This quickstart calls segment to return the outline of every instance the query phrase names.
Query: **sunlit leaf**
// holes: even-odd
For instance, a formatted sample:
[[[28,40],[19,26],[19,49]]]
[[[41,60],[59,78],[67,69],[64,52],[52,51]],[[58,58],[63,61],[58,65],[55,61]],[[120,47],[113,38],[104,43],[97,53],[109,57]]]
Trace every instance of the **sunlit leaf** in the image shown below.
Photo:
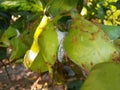
[[[51,22],[48,23],[52,23],[52,24],[48,24],[45,28],[45,29],[41,35],[39,37],[38,42],[40,47],[40,51],[46,63],[53,65],[55,62],[57,52],[58,44],[57,34],[54,28],[53,23]]]
[[[114,46],[110,41],[106,34],[98,27],[92,23],[86,20],[82,17],[78,15],[74,17],[72,17],[72,19],[71,24],[68,33],[64,39],[63,45],[64,45],[65,54],[76,64],[83,68],[84,70],[88,72],[95,64],[103,62],[110,62],[108,61],[112,60],[114,54],[117,54],[118,56],[118,52]]]

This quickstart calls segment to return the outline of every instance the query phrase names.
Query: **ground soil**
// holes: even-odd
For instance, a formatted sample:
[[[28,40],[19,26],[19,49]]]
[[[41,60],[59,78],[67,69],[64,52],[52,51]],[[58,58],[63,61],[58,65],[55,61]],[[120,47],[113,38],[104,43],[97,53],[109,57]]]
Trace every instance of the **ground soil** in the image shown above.
[[[7,75],[7,73],[4,66],[0,68],[0,90],[65,90],[65,87],[62,85],[56,87],[56,86],[53,88],[49,87],[51,88],[48,88],[48,84],[47,81],[49,78],[47,74],[43,75],[43,79],[44,78],[46,82],[42,83],[41,81],[41,77],[40,74],[33,72],[25,68],[24,65],[20,64],[10,64],[12,65],[8,65],[6,66],[8,73]]]
[[[19,65],[7,65],[7,70],[9,75],[8,76],[6,70],[5,72],[5,67],[2,67],[0,70],[0,90],[30,90],[30,87],[37,78],[39,76],[36,75],[32,72],[28,70],[22,65],[21,64]]]

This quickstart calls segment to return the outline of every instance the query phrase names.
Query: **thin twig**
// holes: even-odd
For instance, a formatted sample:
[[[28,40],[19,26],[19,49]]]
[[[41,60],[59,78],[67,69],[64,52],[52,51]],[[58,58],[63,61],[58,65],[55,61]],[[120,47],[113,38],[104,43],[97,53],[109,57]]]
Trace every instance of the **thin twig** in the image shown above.
[[[36,90],[34,89],[38,87],[37,86],[38,82],[42,79],[41,78],[40,76],[33,84],[31,87],[31,90]]]

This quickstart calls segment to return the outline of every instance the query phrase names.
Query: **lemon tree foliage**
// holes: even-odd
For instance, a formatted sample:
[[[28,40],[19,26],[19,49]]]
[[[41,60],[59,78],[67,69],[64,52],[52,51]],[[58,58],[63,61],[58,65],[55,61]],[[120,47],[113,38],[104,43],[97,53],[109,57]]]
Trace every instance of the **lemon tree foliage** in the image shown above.
[[[0,59],[1,61],[8,57],[10,62],[19,63],[24,63],[25,67],[33,71],[41,73],[49,72],[51,78],[55,83],[59,82],[61,83],[65,83],[66,79],[71,78],[74,76],[82,78],[82,77],[86,77],[85,81],[74,81],[68,85],[68,89],[84,90],[105,90],[109,89],[111,90],[115,89],[111,85],[111,83],[115,84],[116,90],[119,90],[119,86],[118,83],[120,83],[118,73],[119,75],[119,64],[120,38],[120,22],[119,17],[120,1],[118,0],[59,0],[0,0]],[[62,61],[58,61],[60,56],[57,55],[62,55]],[[60,37],[59,34],[63,34]],[[113,73],[113,78],[112,76]],[[109,80],[110,77],[110,82]],[[81,89],[80,88],[81,85]]]
[[[118,90],[120,89],[119,84],[120,76],[119,78],[120,71],[119,73],[120,64],[115,63],[111,63],[110,62],[106,63],[103,63],[95,65],[93,69],[91,71],[89,75],[83,85],[80,90],[114,90],[112,89]],[[111,78],[115,77],[114,78],[114,79]]]
[[[26,67],[27,67],[34,71],[43,72],[48,71],[52,66],[55,62],[56,58],[56,54],[58,46],[57,34],[55,30],[52,22],[49,22],[42,32],[38,38],[38,42],[37,43],[39,44],[32,44],[35,46],[33,46],[34,48],[39,47],[36,49],[39,49],[39,52],[37,53],[32,51],[32,47],[29,51],[28,50],[25,56],[24,62]],[[35,54],[38,54],[35,58],[34,57]],[[39,46],[36,46],[37,45]]]
[[[112,57],[118,55],[119,57],[119,55],[116,49],[111,43],[109,39],[101,29],[102,28],[98,27],[90,22],[86,20],[78,15],[72,17],[72,19],[69,31],[64,40],[64,48],[66,53],[71,60],[80,66],[87,72],[96,64],[98,63],[111,61]],[[85,52],[87,53],[82,53]]]

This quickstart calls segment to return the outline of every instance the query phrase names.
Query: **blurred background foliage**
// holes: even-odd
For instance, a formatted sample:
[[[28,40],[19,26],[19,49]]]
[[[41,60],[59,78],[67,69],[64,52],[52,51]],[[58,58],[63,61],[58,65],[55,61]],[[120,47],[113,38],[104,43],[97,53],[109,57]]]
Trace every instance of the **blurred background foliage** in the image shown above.
[[[81,14],[87,18],[87,19],[97,21],[95,22],[101,23],[107,25],[120,25],[120,0],[84,0],[84,4]]]

